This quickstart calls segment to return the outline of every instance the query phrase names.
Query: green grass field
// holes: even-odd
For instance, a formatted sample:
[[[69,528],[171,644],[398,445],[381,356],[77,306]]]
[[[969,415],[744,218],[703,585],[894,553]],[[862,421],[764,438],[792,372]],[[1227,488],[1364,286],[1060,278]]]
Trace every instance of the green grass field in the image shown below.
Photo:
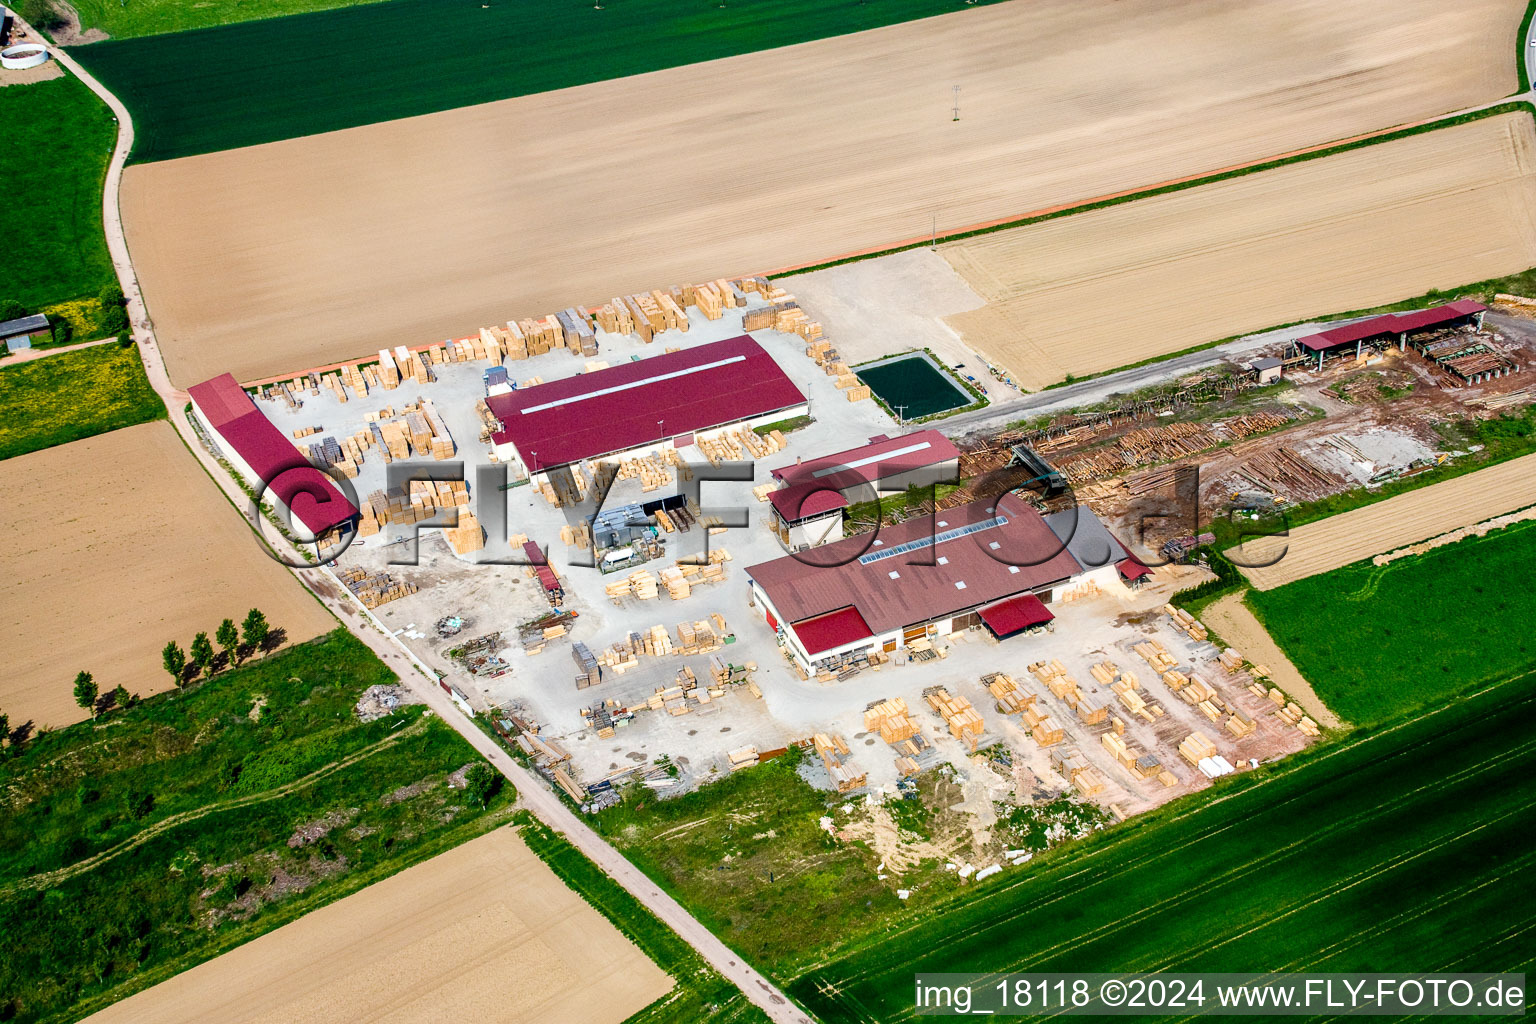
[[[1037,859],[1031,870],[1010,872],[971,888],[943,909],[864,940],[859,949],[808,969],[789,984],[789,993],[825,1021],[898,1021],[912,1018],[912,975],[918,971],[1351,971],[1384,970],[1525,971],[1536,961],[1536,907],[1519,896],[1536,883],[1536,856],[1523,839],[1536,798],[1536,677],[1524,677],[1445,706],[1422,718],[1351,737],[1286,759]]]
[[[631,794],[624,803],[598,814],[593,825],[636,865],[660,883],[731,947],[762,969],[785,973],[812,951],[825,949],[901,908],[890,886],[875,879],[875,860],[862,845],[836,843],[816,823],[827,810],[827,795],[804,782],[795,772],[798,751],[752,769],[736,773],[682,797],[658,801],[648,793]]]
[[[1365,561],[1267,591],[1250,591],[1247,600],[1271,634],[1329,707],[1350,722],[1370,724],[1440,702],[1464,688],[1536,664],[1536,593],[1529,584],[1529,568],[1536,559],[1536,523],[1527,522],[1377,567]]]
[[[700,0],[621,0],[597,10],[586,0],[506,0],[486,5],[476,0],[394,0],[384,3],[77,48],[74,55],[128,105],[136,126],[135,160],[152,161],[276,141],[578,85],[848,33],[965,9],[943,0],[734,0],[726,5]]]
[[[164,417],[165,407],[151,388],[136,350],[111,343],[60,353],[9,366],[0,360],[0,460]],[[68,400],[69,395],[86,396],[82,401]]]
[[[4,188],[6,237],[0,262],[0,299],[18,302],[34,313],[52,304],[98,294],[103,287],[115,282],[102,228],[102,187],[117,128],[107,107],[73,76],[33,84],[0,88],[0,125],[4,126],[5,145],[0,148],[0,181]]]
[[[24,1021],[71,1021],[484,831],[505,815],[509,786],[486,809],[445,784],[446,775],[478,758],[460,736],[415,705],[363,725],[351,709],[364,688],[396,678],[361,642],[340,630],[323,638],[99,720],[39,735],[0,761],[6,828],[0,831],[0,1019]],[[298,827],[330,817],[331,829],[307,843],[289,845]],[[380,799],[408,785],[414,788],[388,802]]]

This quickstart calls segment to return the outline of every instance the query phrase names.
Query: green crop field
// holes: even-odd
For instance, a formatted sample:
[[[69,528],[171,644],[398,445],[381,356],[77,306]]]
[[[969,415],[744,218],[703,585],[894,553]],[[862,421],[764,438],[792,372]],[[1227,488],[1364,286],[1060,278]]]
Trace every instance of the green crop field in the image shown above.
[[[414,704],[369,723],[358,722],[352,707],[365,688],[396,678],[362,643],[341,629],[321,639],[85,723],[9,744],[0,765],[6,827],[0,831],[0,1020],[69,1022],[480,833],[505,818],[510,786],[493,796],[486,807],[446,783],[446,776],[479,757],[452,729]]]
[[[382,3],[77,48],[74,55],[129,106],[136,127],[135,161],[152,161],[270,142],[568,87],[828,37],[955,11],[958,5],[940,0],[833,0],[733,0],[728,4],[690,0],[622,0],[597,9],[587,0],[516,0],[487,4],[474,0],[394,0]]]
[[[807,970],[789,984],[789,993],[826,1022],[910,1020],[913,972],[1104,971],[1358,971],[1377,970],[1526,971],[1536,962],[1536,906],[1520,896],[1536,883],[1536,855],[1524,838],[1536,799],[1536,676],[1505,682],[1420,717],[1313,749],[1048,854],[1025,871],[1012,871],[969,889],[947,907],[866,939],[859,948]]]
[[[1464,688],[1536,664],[1536,592],[1529,586],[1529,567],[1536,559],[1536,523],[1526,522],[1377,567],[1365,561],[1264,592],[1250,591],[1246,601],[1327,705],[1347,721],[1368,725],[1440,701]]]
[[[0,360],[0,460],[164,417],[166,408],[149,385],[137,351],[112,342],[56,354],[9,366]],[[69,401],[65,395],[90,396],[88,401]]]
[[[0,125],[4,126],[4,146],[0,146],[0,179],[5,205],[6,237],[0,249],[0,302],[17,302],[33,313],[84,295],[94,298],[104,286],[115,283],[102,228],[102,187],[117,128],[108,108],[73,76],[36,83],[0,88]]]

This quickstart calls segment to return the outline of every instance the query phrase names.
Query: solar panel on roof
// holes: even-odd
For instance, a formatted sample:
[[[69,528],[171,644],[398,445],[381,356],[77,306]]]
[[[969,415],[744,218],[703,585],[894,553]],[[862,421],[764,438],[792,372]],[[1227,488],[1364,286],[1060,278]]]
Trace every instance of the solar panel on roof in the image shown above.
[[[990,519],[904,543],[885,550],[867,553],[859,557],[859,563],[866,565],[887,558],[908,553],[1003,525],[1009,522],[1005,516],[999,515]]]

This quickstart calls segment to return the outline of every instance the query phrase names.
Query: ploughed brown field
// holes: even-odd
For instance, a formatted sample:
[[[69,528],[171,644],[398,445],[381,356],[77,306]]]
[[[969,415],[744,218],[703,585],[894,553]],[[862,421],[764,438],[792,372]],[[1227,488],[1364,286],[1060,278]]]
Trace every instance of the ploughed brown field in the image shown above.
[[[239,621],[255,606],[294,643],[335,628],[336,621],[283,566],[272,560],[166,421],[156,421],[0,461],[0,492],[6,496],[1,520],[9,549],[0,590],[0,647],[7,663],[0,675],[0,705],[14,725],[32,719],[38,727],[63,727],[87,716],[72,698],[75,673],[89,670],[104,693],[120,684],[145,697],[174,685],[162,666],[161,649],[174,638],[185,651],[198,630],[213,634],[223,617]]]
[[[399,1024],[484,1021],[511,1024],[564,1021],[617,1024],[670,991],[674,981],[563,882],[506,826],[333,903],[87,1018],[93,1024]]]
[[[1359,309],[1525,270],[1536,264],[1536,135],[1530,115],[1520,111],[944,246],[940,251],[988,304],[945,319],[964,339],[1033,390],[1075,376],[1099,373],[1231,336],[1342,310]]]
[[[1421,119],[1512,93],[1520,0],[1169,2],[1165,0],[1028,0],[681,68],[302,139],[129,168],[122,191],[129,242],[173,380],[184,386],[226,370],[248,380],[366,355],[385,345],[433,343],[489,324],[668,284],[801,266],[920,237],[982,223],[1180,178]],[[952,120],[952,85],[961,84],[961,120]],[[1105,280],[1096,300],[1120,286]]]
[[[1241,570],[1257,590],[1267,590],[1337,568],[1503,514],[1536,504],[1536,455],[1529,455],[1405,493],[1290,530],[1288,536],[1255,538],[1225,552],[1240,565],[1259,565]]]

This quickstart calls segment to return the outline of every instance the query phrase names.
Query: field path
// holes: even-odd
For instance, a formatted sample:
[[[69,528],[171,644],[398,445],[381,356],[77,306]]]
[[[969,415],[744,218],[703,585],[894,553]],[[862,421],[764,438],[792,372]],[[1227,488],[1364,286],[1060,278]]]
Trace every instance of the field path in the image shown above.
[[[15,353],[0,356],[0,368],[8,367],[53,355],[70,352],[105,344],[115,341],[114,336],[97,340],[50,348],[28,348]]]
[[[811,1020],[776,987],[568,809],[542,779],[515,762],[505,750],[479,730],[442,689],[430,682],[428,670],[396,639],[325,569],[294,569],[293,573],[335,616],[366,644],[449,725],[517,787],[520,802],[566,839],[671,928],[777,1024],[811,1024]],[[249,501],[204,449],[181,410],[188,396],[170,383],[124,236],[118,198],[125,161],[133,140],[133,125],[125,105],[59,47],[50,48],[59,61],[111,107],[119,123],[118,138],[104,185],[103,217],[110,254],[127,302],[128,314],[150,384],[167,404],[171,422],[191,452],[239,511]]]

